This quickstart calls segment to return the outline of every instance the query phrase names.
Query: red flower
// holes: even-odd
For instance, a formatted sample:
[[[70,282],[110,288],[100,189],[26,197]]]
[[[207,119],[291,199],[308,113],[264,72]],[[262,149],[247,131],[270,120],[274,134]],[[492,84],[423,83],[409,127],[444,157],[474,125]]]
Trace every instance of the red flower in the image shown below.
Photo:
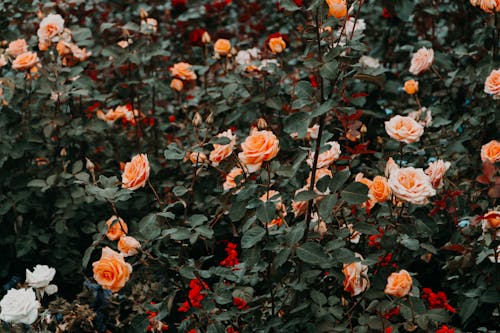
[[[226,333],[239,333],[239,331],[237,331],[231,326],[226,329]]]
[[[387,333],[391,333],[393,329],[390,325],[389,327],[385,328],[385,331],[383,332]]]
[[[201,308],[201,302],[205,296],[201,293],[204,289],[208,289],[207,285],[201,281],[197,279],[191,280],[189,285],[190,289],[188,293],[189,302],[186,300],[178,310],[180,312],[187,312],[191,306],[195,308]]]
[[[303,5],[302,0],[294,0],[295,4],[298,6],[302,6]]]
[[[234,305],[240,310],[247,308],[247,303],[244,299],[236,297],[234,297],[233,300]]]
[[[454,333],[455,331],[455,329],[451,327],[445,326],[447,325],[442,325],[441,328],[440,328],[435,332],[438,333]]]
[[[228,242],[228,243],[225,250],[227,254],[226,258],[220,262],[220,265],[226,267],[232,267],[238,264],[239,264],[238,253],[236,249],[237,245],[231,242]]]
[[[398,315],[400,312],[400,307],[398,306],[394,308],[389,310],[389,311],[383,314],[382,317],[388,320],[389,320],[393,317]]]
[[[388,19],[392,17],[392,16],[388,9],[387,8],[383,8],[382,15],[382,16],[384,19]]]
[[[452,313],[456,313],[456,309],[449,305],[448,302],[446,294],[442,291],[435,293],[429,288],[423,288],[423,292],[421,298],[425,300],[429,303],[429,309],[432,309],[443,308],[451,312]]]
[[[174,115],[170,115],[168,118],[169,122],[175,122],[176,121],[176,117]]]
[[[196,45],[202,45],[202,37],[206,30],[199,28],[198,28],[189,33],[189,35],[188,37],[191,44]]]
[[[173,7],[177,9],[181,9],[186,7],[186,0],[173,0],[171,1],[172,7]]]

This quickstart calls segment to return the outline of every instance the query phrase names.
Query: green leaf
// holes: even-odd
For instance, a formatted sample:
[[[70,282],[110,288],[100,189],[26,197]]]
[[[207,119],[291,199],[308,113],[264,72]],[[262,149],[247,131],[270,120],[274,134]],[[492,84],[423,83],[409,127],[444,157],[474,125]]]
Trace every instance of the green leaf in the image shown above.
[[[296,249],[297,256],[304,262],[312,264],[319,264],[324,262],[328,259],[322,248],[318,243],[308,242]]]
[[[322,218],[325,219],[332,215],[332,210],[333,208],[336,204],[338,200],[336,195],[326,195],[321,201],[319,205],[319,213]]]
[[[291,249],[289,248],[285,248],[278,253],[273,260],[273,265],[275,269],[279,268],[281,266],[286,262],[289,257],[291,253]]]
[[[349,185],[341,193],[341,198],[351,205],[364,203],[368,198],[368,188],[366,185],[359,182],[354,182]]]
[[[184,152],[179,149],[175,143],[171,143],[164,152],[164,155],[167,160],[181,160],[184,158],[185,154]]]
[[[338,74],[338,63],[335,59],[330,62],[326,63],[321,66],[320,71],[321,76],[326,79],[333,80],[335,79]]]
[[[259,226],[254,226],[244,233],[242,238],[241,241],[241,246],[243,249],[247,249],[252,247],[260,241],[262,240],[266,233],[265,229]]]
[[[299,8],[292,0],[280,0],[279,5],[281,7],[287,11],[293,11],[300,10],[300,6]]]
[[[161,229],[157,219],[157,216],[154,214],[149,214],[143,218],[139,223],[139,231],[143,236],[144,238],[149,240],[157,238],[161,233]]]
[[[262,202],[262,204],[257,207],[256,212],[256,216],[261,222],[266,223],[271,222],[276,216],[276,208],[275,203],[271,202],[272,201],[268,201],[266,202]]]
[[[460,309],[459,315],[461,319],[462,323],[465,323],[475,311],[478,305],[478,301],[477,297],[472,299],[468,298],[461,304]]]
[[[192,227],[196,227],[201,225],[209,219],[205,216],[200,214],[193,214],[189,219],[189,223]]]
[[[288,244],[292,246],[296,244],[303,238],[306,226],[305,222],[301,222],[292,226],[289,230],[285,237],[288,242]]]
[[[335,101],[333,100],[329,100],[324,103],[320,105],[317,109],[313,111],[310,115],[311,118],[317,117],[325,113],[330,112],[335,104]]]
[[[330,191],[333,193],[338,192],[342,186],[343,186],[350,176],[351,174],[350,170],[346,168],[347,169],[345,169],[334,174],[331,180],[330,185]]]
[[[316,192],[309,190],[305,191],[302,191],[298,193],[297,194],[294,199],[294,200],[299,202],[302,201],[308,201],[317,197],[318,195]]]

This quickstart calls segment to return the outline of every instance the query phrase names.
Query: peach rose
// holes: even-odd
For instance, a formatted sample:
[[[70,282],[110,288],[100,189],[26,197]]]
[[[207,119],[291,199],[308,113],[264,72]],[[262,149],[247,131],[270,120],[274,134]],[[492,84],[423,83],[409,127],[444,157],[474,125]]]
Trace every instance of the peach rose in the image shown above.
[[[495,10],[498,11],[500,10],[500,1],[496,0],[480,0],[480,8],[484,11],[488,13],[493,13]]]
[[[90,57],[92,53],[84,48],[81,48],[77,46],[77,45],[73,43],[69,43],[69,47],[71,51],[73,57],[77,60],[81,62],[86,60]]]
[[[35,66],[39,63],[39,59],[36,53],[34,52],[25,52],[15,58],[15,59],[12,63],[12,68],[18,70],[26,70],[30,69]]]
[[[17,57],[23,53],[28,52],[28,46],[25,40],[23,39],[17,39],[17,40],[10,42],[6,51],[7,54],[13,57]]]
[[[334,16],[335,18],[340,19],[346,16],[347,12],[347,5],[345,0],[326,0],[327,6],[328,4],[329,10],[328,15],[330,16]]]
[[[270,49],[274,54],[278,54],[283,52],[285,50],[286,46],[286,44],[282,37],[281,36],[279,37],[275,37],[270,39],[268,43],[268,45]]]
[[[423,47],[414,53],[411,61],[411,65],[409,70],[411,74],[417,75],[427,70],[432,66],[434,59],[434,53],[433,49],[428,49]]]
[[[214,166],[218,166],[221,162],[232,154],[234,147],[236,143],[236,137],[230,129],[226,131],[221,133],[216,136],[219,138],[227,138],[231,141],[227,144],[213,144],[214,148],[210,153],[209,158]]]
[[[235,180],[238,176],[243,175],[243,171],[241,168],[235,167],[226,175],[226,179],[224,183],[223,184],[223,189],[226,191],[230,190],[230,189],[238,187],[235,181]]]
[[[8,63],[7,58],[6,56],[2,54],[1,56],[0,54],[0,68],[4,66]],[[1,93],[0,96],[2,95]]]
[[[308,205],[308,201],[296,201],[292,200],[291,206],[295,217],[297,217],[306,214]],[[309,186],[307,185],[302,188],[295,191],[294,196],[295,197],[296,197],[298,193],[309,190]]]
[[[51,44],[49,41],[45,40],[39,40],[38,45],[38,47],[40,51],[44,51],[48,50],[48,49]]]
[[[202,152],[191,152],[189,155],[189,160],[190,160],[192,164],[198,165],[202,164],[207,160],[207,156]]]
[[[176,77],[183,80],[196,80],[197,76],[196,75],[191,69],[192,66],[188,63],[184,62],[180,62],[175,64],[169,69],[170,71],[172,76]]]
[[[172,89],[178,91],[176,92],[181,92],[183,89],[184,85],[181,79],[174,78],[171,82],[170,86]]]
[[[490,74],[486,79],[484,85],[484,92],[493,96],[493,99],[500,99],[500,68],[496,70],[493,70]]]
[[[337,141],[326,142],[325,146],[330,146],[329,149],[319,154],[318,158],[317,167],[319,169],[328,167],[335,161],[340,157],[341,151],[340,146]],[[311,169],[313,167],[314,157],[315,153],[311,151],[307,160],[307,163]]]
[[[496,229],[500,228],[500,211],[491,211],[487,213],[483,216],[485,223],[482,228],[486,230],[492,229]]]
[[[57,43],[56,48],[57,51],[60,56],[66,56],[71,54],[71,50],[68,43],[62,40]]]
[[[431,178],[425,174],[422,169],[416,169],[412,167],[405,168],[399,168],[391,171],[388,182],[392,192],[398,199],[416,204],[425,204],[428,202],[428,198],[435,195],[436,193],[431,183]]]
[[[355,296],[365,291],[370,286],[370,282],[368,278],[368,267],[360,262],[356,262],[352,263],[343,265],[342,273],[344,274],[345,278],[343,282],[343,286],[345,291],[350,293],[351,296]],[[356,257],[363,260],[363,258],[360,254],[356,253]]]
[[[328,189],[327,188],[325,192],[321,192],[317,189],[316,185],[320,179],[324,177],[328,177],[332,178],[332,172],[327,168],[316,169],[315,180],[314,191],[319,194],[322,195],[326,195],[330,193],[330,190]],[[311,182],[312,177],[312,173],[311,171],[306,181],[307,186],[309,190]]]
[[[451,163],[450,162],[446,162],[442,160],[438,160],[433,162],[432,162],[425,171],[425,175],[426,173],[430,178],[432,186],[436,189],[441,188],[443,185],[443,178],[446,172],[450,167]]]
[[[271,202],[275,203],[275,207],[277,212],[279,216],[268,223],[268,227],[276,226],[280,227],[283,223],[283,218],[287,215],[286,211],[286,207],[282,202],[282,200],[279,192],[274,190],[269,190],[269,192],[264,193],[259,199],[264,202],[270,201]]]
[[[127,225],[122,218],[117,218],[117,216],[113,215],[113,216],[109,218],[106,222],[107,228],[106,236],[109,240],[113,241],[118,239],[123,236],[128,232],[128,227]]]
[[[430,126],[432,123],[432,111],[425,107],[423,107],[419,109],[420,110],[409,112],[408,117],[412,118],[423,126],[426,127]]]
[[[105,289],[111,290],[113,292],[119,291],[126,283],[129,279],[132,272],[132,266],[128,263],[125,262],[123,254],[117,253],[108,247],[102,248],[102,254],[100,260],[93,263],[93,268],[94,278],[98,284],[99,284]]]
[[[410,95],[412,95],[418,92],[419,88],[419,82],[415,80],[411,79],[412,80],[408,80],[404,83],[404,87],[403,88],[406,93]]]
[[[401,298],[407,295],[410,291],[412,287],[412,278],[406,270],[402,270],[398,273],[392,273],[388,278],[386,287],[384,292],[389,295]]]
[[[401,142],[410,143],[415,142],[419,140],[424,131],[424,127],[414,119],[410,117],[405,117],[397,115],[393,117],[388,121],[385,122],[385,128],[388,135],[394,139]]]
[[[483,162],[487,161],[493,164],[499,162],[500,160],[500,142],[496,140],[493,140],[488,143],[482,146],[481,151],[481,158]]]
[[[386,163],[385,172],[385,176],[388,177],[389,177],[391,172],[396,169],[399,169],[399,167],[396,163],[392,157],[389,157],[389,158]]]
[[[219,39],[215,42],[214,47],[214,52],[220,56],[225,56],[230,53],[231,48],[231,44],[229,40],[225,39]]]
[[[131,161],[126,163],[122,176],[122,188],[127,188],[131,190],[135,190],[141,187],[145,186],[150,174],[150,166],[147,158],[147,154],[140,154],[133,157]]]
[[[64,21],[62,17],[58,14],[50,14],[42,20],[38,29],[37,34],[40,40],[49,41],[55,41],[52,39],[64,31]]]
[[[106,121],[110,125],[115,122],[115,121],[125,117],[125,111],[129,111],[124,106],[120,106],[113,110],[109,110],[106,114],[101,110],[97,110],[97,117],[102,120]]]
[[[358,173],[355,177],[355,182],[359,182],[367,186],[370,191],[371,186],[372,188],[373,181],[365,177],[363,173]],[[362,207],[366,207],[368,210],[370,209],[374,206],[376,202],[371,198],[370,198],[362,204]]]
[[[390,187],[386,178],[382,176],[375,176],[370,187],[369,188],[369,198],[379,203],[386,202],[389,197],[391,193]]]
[[[264,161],[269,161],[277,155],[279,151],[279,141],[275,135],[271,131],[263,130],[260,131],[254,130],[241,145],[242,151],[238,156],[241,161],[246,167],[249,173],[252,173],[258,171]]]
[[[137,254],[141,246],[139,241],[137,241],[134,237],[128,236],[122,236],[119,241],[118,244],[118,248],[120,251],[125,257],[130,256]]]

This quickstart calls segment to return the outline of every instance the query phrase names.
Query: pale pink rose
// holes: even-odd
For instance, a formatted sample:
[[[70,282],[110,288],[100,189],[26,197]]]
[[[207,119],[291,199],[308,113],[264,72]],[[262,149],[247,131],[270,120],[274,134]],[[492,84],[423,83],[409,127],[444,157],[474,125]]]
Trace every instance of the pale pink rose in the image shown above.
[[[330,148],[329,149],[319,154],[318,159],[317,168],[319,169],[328,167],[335,161],[340,157],[341,151],[340,146],[337,141],[326,142],[327,147],[329,144]],[[314,157],[315,153],[311,151],[307,160],[307,163],[311,169],[313,167]]]
[[[424,131],[424,127],[419,123],[410,117],[404,117],[398,115],[393,117],[388,121],[385,122],[385,127],[387,134],[395,140],[407,143],[411,143],[419,141],[420,138]]]
[[[73,57],[77,59],[79,62],[84,61],[88,59],[92,53],[84,48],[83,49],[78,47],[77,45],[73,43],[69,43],[68,45],[72,53]]]
[[[428,49],[423,47],[414,53],[411,61],[411,65],[409,70],[411,74],[417,75],[427,70],[431,67],[434,60],[434,53],[433,49]]]
[[[226,175],[226,179],[224,183],[223,184],[223,188],[226,192],[227,191],[233,188],[237,187],[236,181],[235,180],[238,176],[243,175],[243,170],[240,168],[235,167]]]
[[[14,61],[12,63],[12,68],[18,70],[26,70],[30,69],[36,65],[39,64],[39,59],[36,53],[34,52],[25,52],[16,57]]]
[[[140,242],[133,237],[129,236],[121,236],[118,243],[118,249],[121,251],[119,252],[125,256],[125,257],[134,255],[138,253],[138,251],[141,247],[141,246]]]
[[[54,38],[64,31],[64,19],[58,14],[50,14],[42,20],[38,29],[37,34],[40,40],[49,41],[54,41]]]
[[[396,169],[399,169],[399,167],[392,157],[389,157],[389,158],[386,163],[385,172],[385,176],[388,177],[389,177],[392,171]]]
[[[428,198],[435,195],[436,193],[431,183],[431,178],[425,174],[423,170],[410,167],[393,169],[390,174],[388,182],[393,194],[399,199],[405,201],[416,204],[424,204],[428,203]]]
[[[345,277],[343,284],[345,291],[350,293],[351,296],[355,296],[360,294],[366,290],[370,286],[370,282],[368,278],[368,267],[360,262],[354,262],[356,263],[344,264],[342,271]],[[356,257],[362,260],[364,259],[359,253],[355,253]]]
[[[443,179],[446,172],[449,168],[451,164],[450,162],[446,162],[442,160],[439,160],[432,162],[425,171],[426,174],[430,177],[432,186],[436,189],[441,188],[443,185]]]
[[[209,158],[213,166],[218,166],[221,162],[232,154],[234,147],[236,143],[236,135],[234,135],[230,129],[226,131],[221,133],[216,136],[219,138],[227,138],[231,141],[227,144],[213,144],[214,148],[210,153]]]
[[[7,54],[13,57],[16,57],[23,53],[28,52],[28,46],[25,40],[23,39],[17,39],[17,40],[10,42],[6,51]]]
[[[486,79],[484,85],[484,92],[493,96],[493,99],[500,99],[500,68],[496,70],[493,70],[490,74]]]
[[[500,142],[496,140],[493,140],[488,143],[482,146],[481,151],[481,160],[484,162],[488,162],[493,164],[499,162],[500,160]]]

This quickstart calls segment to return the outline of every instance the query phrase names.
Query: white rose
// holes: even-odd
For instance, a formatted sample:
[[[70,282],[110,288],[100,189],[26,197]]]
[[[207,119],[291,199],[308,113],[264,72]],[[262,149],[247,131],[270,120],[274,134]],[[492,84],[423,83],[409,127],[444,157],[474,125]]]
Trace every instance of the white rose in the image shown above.
[[[36,288],[46,288],[50,283],[55,276],[56,270],[46,265],[36,265],[32,273],[26,268],[26,281],[31,287]]]
[[[393,193],[398,199],[416,204],[425,204],[428,202],[428,198],[435,195],[436,193],[432,185],[430,177],[426,175],[422,169],[418,169],[411,167],[405,168],[395,168],[391,170],[388,182],[389,186]]]
[[[37,320],[38,312],[40,305],[36,298],[35,291],[31,288],[27,289],[10,289],[0,302],[0,306],[1,310],[0,315],[0,320],[11,323],[20,323],[30,325]]]

